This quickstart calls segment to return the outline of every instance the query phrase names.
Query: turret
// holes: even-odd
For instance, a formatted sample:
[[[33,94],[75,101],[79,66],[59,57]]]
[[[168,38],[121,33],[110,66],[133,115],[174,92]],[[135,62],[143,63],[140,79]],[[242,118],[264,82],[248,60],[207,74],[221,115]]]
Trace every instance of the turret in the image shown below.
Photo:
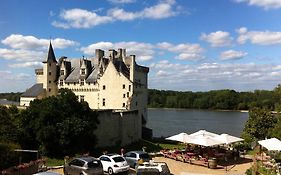
[[[43,88],[46,89],[46,96],[48,96],[57,95],[58,89],[57,84],[58,72],[58,68],[57,63],[54,52],[51,42],[50,43],[48,53],[46,60],[47,61],[43,61],[43,74],[44,78],[43,79]]]

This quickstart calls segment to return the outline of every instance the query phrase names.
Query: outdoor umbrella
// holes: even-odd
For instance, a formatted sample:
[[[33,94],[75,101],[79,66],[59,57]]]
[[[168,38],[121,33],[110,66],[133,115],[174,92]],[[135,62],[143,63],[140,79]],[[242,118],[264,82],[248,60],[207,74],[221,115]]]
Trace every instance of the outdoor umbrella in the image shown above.
[[[170,140],[177,141],[185,143],[189,140],[187,139],[190,139],[190,136],[186,133],[179,133],[181,134],[174,135],[167,138],[166,139],[166,140]]]
[[[272,139],[267,139],[259,141],[257,142],[268,150],[271,151],[281,151],[281,141],[276,138],[270,138]]]
[[[225,144],[228,144],[241,141],[244,139],[238,137],[232,136],[228,134],[221,134],[221,135],[214,137],[216,139],[221,141]]]
[[[190,136],[192,137],[197,136],[202,136],[215,137],[220,135],[204,130],[200,130],[196,132],[189,135]]]
[[[203,146],[211,146],[223,144],[225,143],[221,141],[216,139],[213,137],[208,136],[204,135],[196,135],[198,136],[194,135],[196,136],[191,136],[190,139],[188,139],[187,143],[195,144]]]

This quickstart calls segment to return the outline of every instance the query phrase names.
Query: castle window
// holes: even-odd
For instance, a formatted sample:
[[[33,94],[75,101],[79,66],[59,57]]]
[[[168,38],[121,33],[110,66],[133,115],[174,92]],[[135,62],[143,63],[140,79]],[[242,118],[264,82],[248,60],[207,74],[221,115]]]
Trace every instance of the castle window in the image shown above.
[[[103,106],[105,106],[105,99],[103,99]]]
[[[131,85],[129,85],[129,91],[131,91]]]
[[[48,82],[51,83],[51,81]]]
[[[49,88],[49,92],[51,92],[51,88]]]
[[[129,97],[129,92],[127,92],[127,97]]]
[[[75,81],[74,84],[75,85],[76,85]]]
[[[137,105],[135,106],[138,106],[138,102],[134,103]]]
[[[84,102],[84,95],[81,95],[80,98],[80,102]]]
[[[60,73],[60,75],[64,75],[64,70],[61,70]]]
[[[80,80],[80,86],[84,86],[84,80]]]
[[[49,72],[49,75],[51,75],[51,72]]]
[[[123,98],[126,98],[126,94],[123,94]]]
[[[125,103],[123,103],[123,107],[125,107]]]
[[[85,75],[86,74],[85,69],[81,69],[81,75]]]
[[[123,89],[125,89],[125,84],[123,84]]]
[[[88,85],[90,85],[90,82],[88,82]]]
[[[63,86],[63,80],[60,80],[60,86]]]
[[[104,86],[103,84],[103,90],[107,89],[106,88],[105,84]]]
[[[51,66],[51,63],[49,63],[49,66]]]

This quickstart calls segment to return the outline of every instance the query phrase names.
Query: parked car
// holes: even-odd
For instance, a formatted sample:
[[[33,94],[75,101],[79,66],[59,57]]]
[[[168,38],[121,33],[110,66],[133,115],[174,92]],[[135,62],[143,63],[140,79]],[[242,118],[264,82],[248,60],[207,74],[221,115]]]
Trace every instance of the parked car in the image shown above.
[[[138,166],[136,170],[136,174],[139,175],[170,175],[170,171],[166,163],[164,162],[154,162],[150,163],[146,162],[145,163]]]
[[[149,157],[148,153],[141,151],[131,151],[124,154],[124,158],[125,158],[130,166],[130,167],[135,168],[136,168],[137,165],[138,167],[139,162],[149,162],[150,158],[150,155]]]
[[[102,165],[100,161],[96,158],[88,156],[86,157],[79,157],[75,158],[69,162],[70,163],[65,164],[63,169],[64,171],[64,175],[99,175],[104,174]]]
[[[117,154],[106,154],[108,155],[103,155],[99,157],[99,159],[101,162],[103,166],[103,170],[109,174],[124,173],[128,174],[130,167],[125,159],[121,155]]]

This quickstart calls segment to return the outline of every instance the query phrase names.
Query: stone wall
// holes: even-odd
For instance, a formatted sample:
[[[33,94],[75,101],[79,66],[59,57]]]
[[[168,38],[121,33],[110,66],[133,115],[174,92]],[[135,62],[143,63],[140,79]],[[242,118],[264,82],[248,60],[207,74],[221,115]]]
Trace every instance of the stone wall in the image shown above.
[[[96,132],[95,132],[98,140],[97,143],[97,147],[121,146],[127,145],[140,139],[141,139],[141,130],[142,132],[141,118],[138,114],[138,111],[119,111],[106,110],[102,111],[99,111],[99,119],[100,123],[97,128]]]

